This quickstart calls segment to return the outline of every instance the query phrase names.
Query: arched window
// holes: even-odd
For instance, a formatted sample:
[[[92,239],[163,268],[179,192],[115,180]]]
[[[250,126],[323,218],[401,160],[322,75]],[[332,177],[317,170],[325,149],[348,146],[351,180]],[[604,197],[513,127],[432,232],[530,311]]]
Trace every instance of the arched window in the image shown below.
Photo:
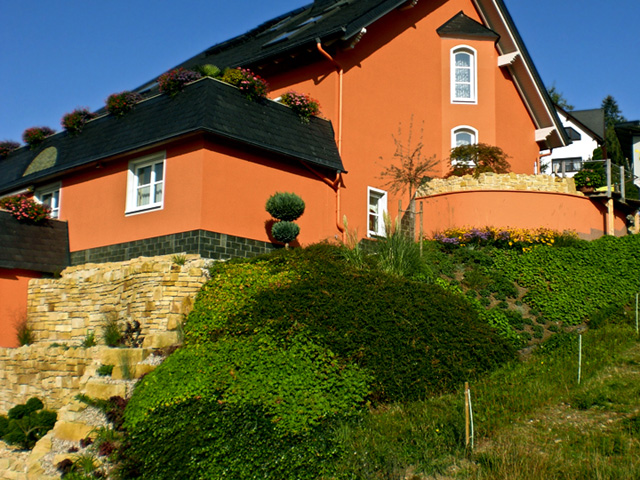
[[[469,145],[478,143],[478,132],[474,127],[464,125],[453,128],[451,132],[451,149],[462,145]]]
[[[476,58],[476,50],[467,46],[458,46],[451,50],[451,100],[455,103],[477,103],[477,81]]]
[[[463,125],[454,128],[451,132],[451,149],[464,145],[472,145],[478,143],[478,132],[474,127]],[[467,158],[451,158],[451,165],[469,165],[471,161]]]

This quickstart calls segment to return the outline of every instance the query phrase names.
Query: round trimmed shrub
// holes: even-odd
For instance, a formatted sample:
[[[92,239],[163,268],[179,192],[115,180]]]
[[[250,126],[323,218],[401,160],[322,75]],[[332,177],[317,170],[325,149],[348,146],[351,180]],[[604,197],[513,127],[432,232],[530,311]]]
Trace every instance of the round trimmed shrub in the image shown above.
[[[272,234],[275,239],[281,243],[288,244],[294,241],[300,232],[300,227],[296,223],[288,221],[281,221],[273,224],[272,229]]]
[[[283,221],[293,221],[299,218],[305,211],[305,203],[301,197],[294,193],[284,192],[277,192],[268,199],[266,203],[266,209],[269,214],[276,219]]]

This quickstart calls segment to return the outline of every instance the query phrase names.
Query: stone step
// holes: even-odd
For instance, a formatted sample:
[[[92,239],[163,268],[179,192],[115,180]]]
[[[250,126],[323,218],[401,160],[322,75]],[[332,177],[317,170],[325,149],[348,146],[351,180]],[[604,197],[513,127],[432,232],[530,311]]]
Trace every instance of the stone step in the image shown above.
[[[113,396],[118,396],[126,398],[129,386],[126,381],[119,381],[116,383],[111,383],[111,377],[95,377],[90,379],[89,379],[84,388],[84,394],[92,398],[107,400]]]
[[[153,349],[163,348],[174,345],[180,342],[180,335],[178,331],[167,331],[159,333],[152,334],[146,335],[143,343],[143,347]]]

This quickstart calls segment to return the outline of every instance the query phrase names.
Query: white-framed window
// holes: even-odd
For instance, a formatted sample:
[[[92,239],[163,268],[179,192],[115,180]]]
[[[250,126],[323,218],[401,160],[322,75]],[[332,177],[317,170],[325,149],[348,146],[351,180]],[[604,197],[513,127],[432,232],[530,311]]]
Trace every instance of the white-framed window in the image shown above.
[[[372,187],[368,187],[368,235],[369,237],[386,235],[384,221],[384,217],[387,212],[387,192]]]
[[[139,159],[130,162],[128,172],[128,182],[126,208],[126,213],[133,213],[159,209],[163,207],[164,191],[165,167],[165,151],[157,154],[152,155]]]
[[[455,148],[462,145],[472,145],[478,143],[478,130],[470,126],[466,125],[462,125],[456,127],[451,130],[451,148]]]
[[[451,130],[451,149],[464,145],[472,145],[478,143],[478,130],[468,125],[462,125],[456,127]],[[469,165],[469,160],[462,158],[451,158],[451,165],[465,164]]]
[[[477,67],[476,63],[477,55],[476,50],[468,46],[456,46],[451,51],[451,101],[454,103],[469,103],[473,104],[477,103]]]
[[[60,208],[60,194],[61,186],[59,182],[58,184],[50,185],[36,189],[34,196],[36,200],[42,204],[47,205],[51,210],[51,218],[59,218]]]

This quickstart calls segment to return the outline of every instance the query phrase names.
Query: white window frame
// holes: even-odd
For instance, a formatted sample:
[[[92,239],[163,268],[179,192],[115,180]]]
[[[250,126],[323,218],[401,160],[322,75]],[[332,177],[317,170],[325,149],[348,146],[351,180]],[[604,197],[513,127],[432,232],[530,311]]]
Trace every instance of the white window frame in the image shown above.
[[[477,52],[473,47],[466,45],[459,45],[451,49],[450,56],[450,75],[451,101],[452,103],[471,104],[477,104]],[[470,97],[458,97],[456,93],[456,85],[463,82],[456,82],[456,68],[457,70],[455,59],[456,55],[462,53],[469,55],[470,59],[470,64],[469,68],[470,74]]]
[[[471,126],[467,125],[460,125],[455,127],[451,131],[451,147],[452,149],[457,147],[457,135],[461,133],[466,133],[472,135],[472,140],[471,144],[475,144],[479,143],[478,136],[478,130]],[[455,158],[451,158],[451,165],[454,166],[458,164],[458,160]]]
[[[59,182],[54,184],[45,186],[46,187],[37,188],[34,193],[34,197],[36,201],[42,204],[46,204],[43,199],[46,195],[51,195],[51,198],[56,200],[50,205],[51,211],[50,216],[55,219],[59,218],[60,214],[61,194],[61,183]],[[55,194],[57,193],[57,199]]]
[[[368,187],[367,192],[367,235],[369,238],[374,237],[382,237],[386,236],[386,231],[384,221],[384,217],[388,212],[388,195],[386,191],[372,187]],[[370,217],[373,213],[377,216],[377,229],[375,230],[370,229]],[[376,213],[372,212],[372,207],[371,198],[372,194],[378,197]]]
[[[126,214],[132,214],[158,210],[163,208],[164,200],[166,193],[166,152],[161,152],[138,159],[129,162],[128,171],[127,183]],[[156,182],[155,169],[151,168],[150,194],[155,195],[155,186],[160,183],[162,187],[161,200],[142,205],[138,205],[137,201],[138,197],[139,179],[139,170],[144,167],[156,165],[162,163],[162,180]]]
[[[473,138],[471,144],[475,144],[479,143],[478,136],[478,130],[471,126],[467,125],[460,125],[455,127],[451,131],[451,147],[452,149],[457,147],[457,135],[461,133],[466,133],[471,134]]]

